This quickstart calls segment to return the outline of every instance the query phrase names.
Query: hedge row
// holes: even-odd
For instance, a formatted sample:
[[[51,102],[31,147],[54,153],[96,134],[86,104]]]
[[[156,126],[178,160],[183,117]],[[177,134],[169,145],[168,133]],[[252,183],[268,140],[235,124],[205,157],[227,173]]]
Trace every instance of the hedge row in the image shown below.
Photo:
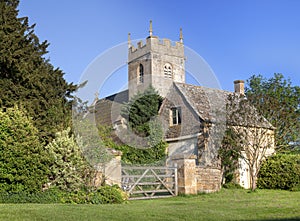
[[[257,184],[259,188],[270,189],[296,190],[300,190],[300,154],[277,154],[267,159],[263,164],[260,170],[258,178]]]
[[[39,203],[43,204],[54,203],[60,203],[83,204],[103,204],[120,203],[124,202],[127,198],[126,194],[117,186],[103,186],[97,189],[82,190],[74,192],[69,192],[60,190],[55,188],[49,189],[43,192],[37,192],[33,193],[23,192],[14,193],[0,192],[0,203]]]

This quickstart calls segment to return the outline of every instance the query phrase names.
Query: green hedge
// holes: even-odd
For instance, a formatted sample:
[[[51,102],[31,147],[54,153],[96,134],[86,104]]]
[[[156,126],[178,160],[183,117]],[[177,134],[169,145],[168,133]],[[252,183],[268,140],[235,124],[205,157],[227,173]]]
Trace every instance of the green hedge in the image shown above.
[[[127,199],[127,195],[117,186],[102,186],[97,189],[87,189],[74,192],[68,192],[60,190],[56,188],[52,188],[47,190],[43,192],[30,193],[26,192],[10,193],[6,192],[0,192],[0,203],[39,203],[43,204],[56,203],[84,204],[111,204],[122,203]]]
[[[49,160],[48,156],[38,138],[38,130],[33,125],[32,120],[21,110],[16,106],[13,108],[0,109],[0,191],[7,192],[36,192],[40,190],[42,185],[47,182],[47,177],[49,173],[48,164]]]
[[[269,158],[263,163],[259,173],[258,178],[257,184],[259,188],[272,189],[295,190],[300,190],[300,154],[278,154]]]

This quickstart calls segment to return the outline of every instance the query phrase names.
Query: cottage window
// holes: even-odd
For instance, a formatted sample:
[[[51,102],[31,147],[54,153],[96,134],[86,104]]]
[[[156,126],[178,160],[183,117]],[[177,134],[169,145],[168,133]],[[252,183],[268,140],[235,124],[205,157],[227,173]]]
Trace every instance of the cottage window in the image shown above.
[[[144,68],[142,64],[139,65],[138,76],[138,83],[144,83]]]
[[[182,124],[181,123],[181,108],[179,107],[173,107],[172,109],[171,107],[170,114],[170,120],[171,122],[170,121],[171,126],[174,125]]]
[[[173,77],[172,68],[171,64],[167,63],[164,65],[164,74],[165,78],[172,78]]]

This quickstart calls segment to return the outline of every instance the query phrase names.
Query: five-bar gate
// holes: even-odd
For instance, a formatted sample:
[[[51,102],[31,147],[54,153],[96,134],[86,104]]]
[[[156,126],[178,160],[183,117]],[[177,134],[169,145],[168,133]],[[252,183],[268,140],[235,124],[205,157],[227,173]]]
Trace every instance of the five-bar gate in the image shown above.
[[[178,192],[177,189],[177,167],[122,167],[122,186],[123,190],[129,194],[129,199],[146,199],[167,197],[176,196]]]

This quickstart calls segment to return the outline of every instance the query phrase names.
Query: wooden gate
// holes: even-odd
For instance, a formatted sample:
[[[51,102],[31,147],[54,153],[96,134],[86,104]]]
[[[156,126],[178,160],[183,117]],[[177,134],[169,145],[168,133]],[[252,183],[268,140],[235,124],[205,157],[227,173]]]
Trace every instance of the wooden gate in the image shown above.
[[[122,186],[123,190],[129,194],[129,199],[143,199],[160,198],[167,197],[176,196],[178,192],[177,189],[177,168],[173,167],[122,167]]]

